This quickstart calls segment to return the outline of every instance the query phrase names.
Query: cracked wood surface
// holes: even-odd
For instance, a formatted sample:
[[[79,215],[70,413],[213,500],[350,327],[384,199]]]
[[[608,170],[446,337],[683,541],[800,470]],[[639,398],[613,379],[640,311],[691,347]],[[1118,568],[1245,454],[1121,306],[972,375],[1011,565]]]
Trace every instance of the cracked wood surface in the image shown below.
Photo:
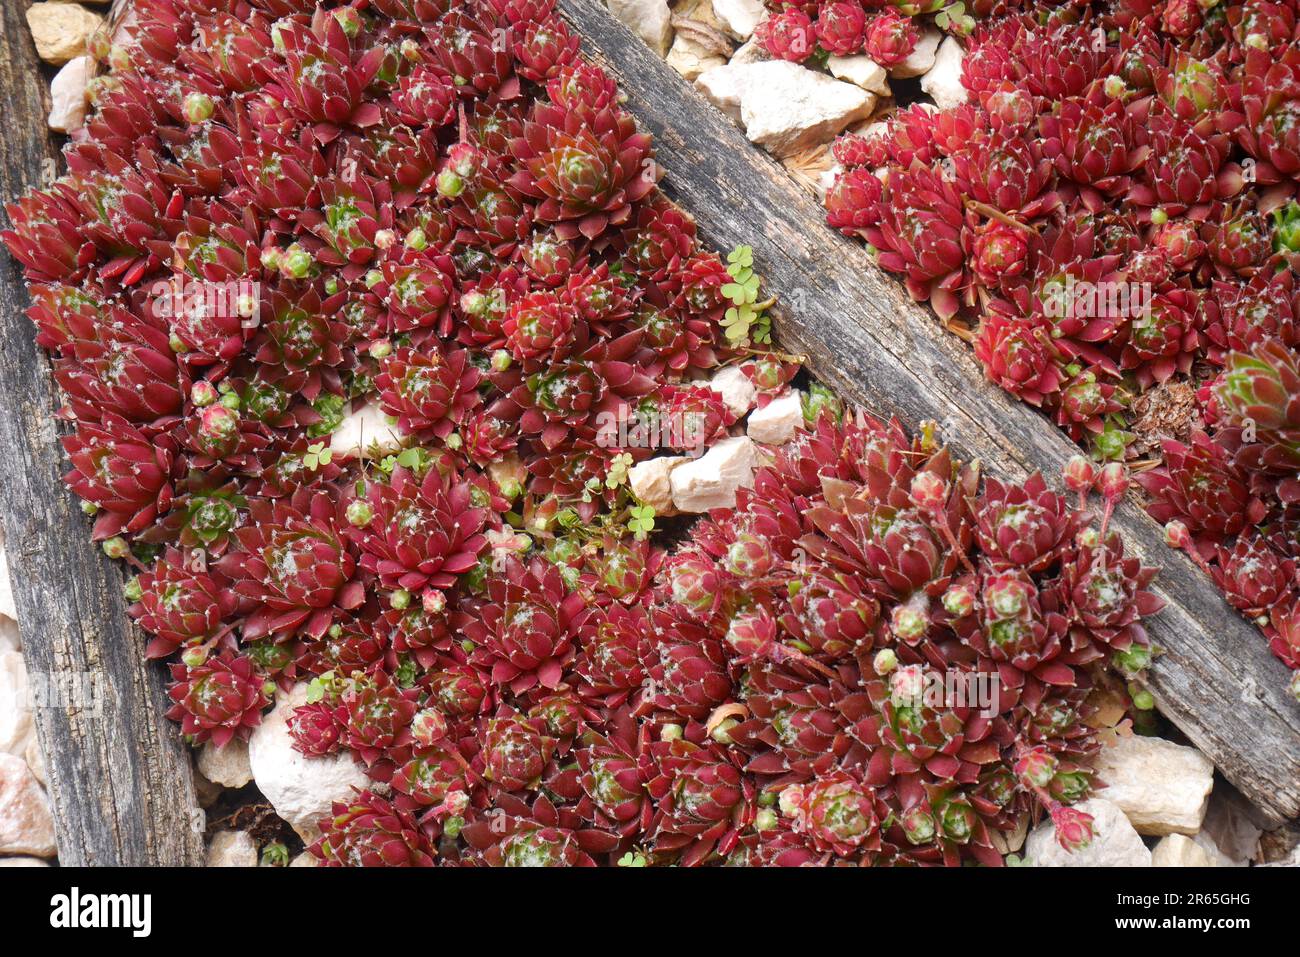
[[[0,250],[0,445],[4,456],[0,469],[5,535],[26,663],[35,687],[65,688],[82,694],[41,694],[34,717],[46,762],[60,861],[64,865],[193,865],[203,862],[202,813],[195,800],[191,764],[176,724],[164,718],[166,673],[162,664],[145,662],[143,636],[128,620],[122,595],[123,573],[91,542],[89,523],[60,479],[67,465],[57,438],[67,428],[54,419],[59,403],[46,354],[35,345],[35,327],[24,314],[29,302],[18,263]],[[26,0],[0,3],[0,89],[6,109],[5,132],[0,138],[0,199],[9,202],[40,182],[58,154],[44,122],[48,109],[48,70],[42,73],[25,19]]]
[[[1059,485],[1059,469],[1079,449],[1046,418],[987,382],[966,345],[943,329],[931,311],[910,301],[901,285],[874,266],[860,242],[848,240],[825,225],[822,208],[787,173],[610,14],[598,0],[558,0],[562,11],[584,37],[584,50],[618,77],[630,110],[655,138],[658,160],[665,169],[664,192],[696,218],[703,241],[719,250],[749,244],[766,286],[788,308],[776,310],[775,335],[784,349],[807,355],[816,376],[876,414],[895,414],[913,430],[924,420],[938,421],[945,439],[965,458],[980,460],[989,472],[1020,479],[1038,469]],[[1188,559],[1165,546],[1161,527],[1130,501],[1117,510],[1112,526],[1122,533],[1128,552],[1162,569],[1152,588],[1170,605],[1148,623],[1151,636],[1166,651],[1151,670],[1149,687],[1163,711],[1228,778],[1275,821],[1300,816],[1300,705],[1285,691],[1290,673],[1269,651],[1259,631],[1228,606],[1216,588]]]

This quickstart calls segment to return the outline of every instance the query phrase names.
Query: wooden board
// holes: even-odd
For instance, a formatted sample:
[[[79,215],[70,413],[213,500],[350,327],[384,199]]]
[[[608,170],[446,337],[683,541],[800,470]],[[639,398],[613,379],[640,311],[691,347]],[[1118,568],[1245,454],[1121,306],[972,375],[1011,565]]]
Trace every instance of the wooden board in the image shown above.
[[[781,168],[608,12],[598,0],[559,0],[562,10],[584,38],[584,50],[617,75],[631,111],[656,140],[657,158],[666,169],[665,192],[696,217],[704,243],[719,249],[749,244],[768,291],[796,309],[777,313],[776,333],[784,349],[807,355],[817,377],[877,414],[895,414],[912,429],[925,419],[939,422],[944,437],[965,457],[982,460],[987,471],[1020,478],[1037,468],[1056,482],[1061,467],[1078,449],[1048,420],[986,381],[965,344],[942,329],[933,314],[909,301],[900,284],[873,265],[861,243],[845,239],[825,225],[823,211]],[[1268,650],[1258,630],[1226,605],[1217,589],[1189,560],[1165,546],[1161,528],[1132,503],[1125,503],[1114,520],[1131,553],[1162,569],[1154,588],[1170,606],[1151,621],[1150,634],[1166,651],[1151,672],[1150,687],[1161,709],[1241,791],[1277,821],[1300,815],[1300,705],[1285,691],[1290,673]]]
[[[60,860],[63,865],[191,865],[203,862],[203,814],[195,801],[190,760],[176,724],[164,718],[166,672],[161,664],[145,662],[143,635],[129,624],[122,595],[123,571],[90,542],[89,524],[60,479],[66,467],[54,414],[59,405],[46,355],[35,344],[35,327],[23,314],[29,303],[18,264],[0,251],[0,481],[6,544],[28,671],[40,695],[34,718],[45,757]],[[0,200],[11,201],[39,183],[58,153],[46,129],[49,70],[41,71],[24,15],[28,0],[0,2],[0,89],[6,108],[0,146]]]

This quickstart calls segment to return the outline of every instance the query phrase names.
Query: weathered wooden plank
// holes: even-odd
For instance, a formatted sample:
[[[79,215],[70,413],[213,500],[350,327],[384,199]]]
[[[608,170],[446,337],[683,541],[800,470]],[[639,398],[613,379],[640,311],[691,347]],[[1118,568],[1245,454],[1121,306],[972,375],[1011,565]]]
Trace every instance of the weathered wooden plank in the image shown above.
[[[942,330],[933,314],[909,301],[899,284],[876,268],[862,247],[826,227],[821,209],[771,158],[750,144],[738,129],[608,13],[599,0],[560,0],[560,7],[585,38],[585,49],[619,76],[630,109],[656,140],[658,158],[667,171],[664,190],[697,218],[702,238],[717,249],[749,244],[769,289],[788,306],[777,318],[776,332],[785,349],[808,355],[818,377],[877,413],[895,413],[912,428],[927,419],[939,422],[944,437],[966,456],[980,459],[991,471],[1020,477],[1037,468],[1054,477],[1077,448],[1047,420],[986,382],[964,344]],[[1269,652],[1256,629],[1228,607],[1214,587],[1188,560],[1164,546],[1161,529],[1130,502],[1119,510],[1114,521],[1132,554],[1163,568],[1155,587],[1170,606],[1150,623],[1153,637],[1166,651],[1151,672],[1150,687],[1162,710],[1241,790],[1277,820],[1300,815],[1300,706],[1284,691],[1289,673]]]
[[[123,574],[90,541],[88,524],[60,479],[66,466],[54,417],[58,404],[45,354],[34,343],[34,327],[23,314],[29,302],[17,263],[0,252],[0,484],[7,546],[27,666],[39,695],[36,722],[47,765],[61,863],[65,865],[185,865],[202,863],[202,813],[195,802],[190,763],[176,724],[165,719],[164,668],[144,662],[142,635],[128,623],[122,596]],[[9,202],[37,183],[57,153],[45,126],[48,94],[24,17],[27,2],[0,3],[0,86],[6,106],[5,131],[0,138],[0,198]]]

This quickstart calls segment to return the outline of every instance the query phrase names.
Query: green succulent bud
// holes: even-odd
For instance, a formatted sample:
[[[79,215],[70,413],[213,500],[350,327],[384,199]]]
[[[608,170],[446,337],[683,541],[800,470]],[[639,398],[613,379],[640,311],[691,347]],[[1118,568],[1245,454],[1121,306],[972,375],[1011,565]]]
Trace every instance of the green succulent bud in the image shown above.
[[[187,122],[194,126],[209,119],[213,114],[215,107],[213,99],[205,93],[194,92],[187,95],[183,102],[183,113]]]
[[[124,538],[120,536],[114,536],[104,541],[101,546],[104,554],[113,559],[125,559],[130,553],[130,547]]]
[[[376,359],[384,359],[392,353],[393,347],[390,341],[385,339],[376,341],[371,344],[369,348],[369,354]]]
[[[896,653],[891,649],[881,649],[875,656],[873,660],[873,669],[877,675],[884,675],[893,671],[898,666],[898,661]]]
[[[1274,228],[1273,243],[1274,250],[1278,252],[1295,252],[1300,251],[1300,204],[1293,200],[1273,211]]]
[[[201,645],[193,645],[185,649],[181,656],[183,664],[188,668],[197,668],[203,665],[206,661],[208,657],[208,650]]]
[[[1136,675],[1143,671],[1151,665],[1152,657],[1150,649],[1145,646],[1134,644],[1128,650],[1116,653],[1113,657],[1112,661],[1115,667],[1127,675]]]
[[[135,602],[141,599],[143,593],[138,574],[134,576],[125,583],[123,591],[124,598],[128,601]]]
[[[1152,210],[1150,220],[1152,224],[1158,227],[1163,225],[1168,222],[1169,216],[1167,212],[1161,208],[1158,207]]]
[[[362,499],[355,499],[346,507],[346,517],[351,524],[357,527],[365,527],[372,521],[374,514],[372,506],[366,501]]]
[[[280,260],[281,271],[290,278],[297,279],[303,279],[309,274],[314,264],[312,257],[306,250],[300,247],[294,248],[292,247],[284,253]]]
[[[755,815],[754,824],[755,831],[766,831],[771,830],[777,827],[779,823],[778,815],[774,811],[769,808],[764,808]]]
[[[437,175],[436,180],[436,187],[438,194],[446,198],[456,198],[464,191],[466,184],[462,177],[448,168]]]
[[[673,723],[665,723],[660,730],[660,741],[670,742],[681,739],[684,733],[684,730],[681,725]]]
[[[80,504],[80,508],[83,513],[88,516],[93,516],[98,513],[99,509],[98,505],[88,500],[82,500]]]
[[[389,603],[392,608],[400,611],[406,609],[410,604],[412,596],[408,590],[404,589],[399,589],[390,594]]]
[[[426,234],[424,230],[418,226],[411,229],[406,235],[404,241],[406,246],[417,251],[422,251],[428,246],[428,242]]]

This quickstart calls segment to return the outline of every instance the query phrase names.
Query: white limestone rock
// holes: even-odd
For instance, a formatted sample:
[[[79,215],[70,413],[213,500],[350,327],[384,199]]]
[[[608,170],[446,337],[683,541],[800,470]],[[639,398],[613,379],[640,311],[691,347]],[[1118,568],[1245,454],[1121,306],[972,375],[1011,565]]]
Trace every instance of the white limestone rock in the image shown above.
[[[256,867],[258,863],[258,848],[248,832],[224,830],[214,835],[208,849],[206,863],[210,867]]]
[[[791,62],[774,60],[735,68],[746,71],[740,94],[740,113],[747,137],[777,157],[792,155],[814,145],[827,142],[849,125],[871,115],[877,96],[853,84],[843,82]]]
[[[949,36],[939,45],[933,66],[921,79],[921,89],[932,98],[936,106],[941,110],[953,108],[967,102],[968,92],[961,82],[964,50],[956,38]]]
[[[911,54],[902,61],[888,69],[889,77],[896,79],[905,79],[924,75],[934,66],[938,49],[944,34],[937,29],[929,28],[923,32]]]
[[[226,788],[237,789],[247,785],[253,778],[249,759],[247,742],[237,739],[233,739],[219,749],[210,741],[205,743],[199,752],[197,763],[200,773],[210,781]]]
[[[749,417],[747,424],[747,435],[756,442],[772,445],[779,445],[789,441],[803,424],[801,392],[791,389],[770,401],[766,406],[753,412]]]
[[[53,820],[47,799],[40,785],[22,757],[9,754],[0,754],[0,855],[23,855],[41,858],[56,857],[56,847]]]
[[[767,16],[767,10],[762,0],[713,0],[712,5],[715,16],[721,25],[737,40],[748,40],[753,34],[757,24]]]
[[[729,410],[738,418],[743,417],[754,407],[757,397],[757,391],[751,379],[745,373],[743,364],[725,366],[717,371],[708,382],[710,388],[721,395]]]
[[[21,637],[16,620],[0,615],[0,652],[12,651],[16,652],[21,651]]]
[[[1206,851],[1215,867],[1244,867],[1262,856],[1261,841],[1263,832],[1253,818],[1254,808],[1242,795],[1226,783],[1217,783],[1211,794],[1201,829],[1192,839]]]
[[[1031,832],[1026,841],[1025,861],[1035,867],[1151,866],[1151,853],[1117,804],[1103,798],[1094,798],[1075,805],[1078,810],[1093,816],[1093,839],[1087,846],[1071,851],[1064,850],[1056,839],[1054,826],[1049,819]]]
[[[661,57],[667,53],[672,39],[671,12],[666,0],[608,0],[608,8],[613,15],[628,26],[653,50]]]
[[[1160,738],[1131,735],[1118,738],[1113,745],[1102,748],[1095,765],[1098,778],[1108,785],[1103,792],[1105,799],[1121,807],[1139,833],[1153,835],[1176,833],[1194,835],[1200,830],[1213,784],[1213,764],[1196,749],[1179,745]]]
[[[48,862],[35,857],[25,856],[8,857],[0,858],[0,867],[47,867],[51,866]]]
[[[329,450],[339,458],[394,454],[402,448],[402,438],[398,425],[388,423],[385,413],[377,402],[370,402],[359,408],[350,406],[339,426],[330,436]]]
[[[671,478],[672,471],[684,463],[691,461],[689,456],[658,456],[636,464],[628,472],[629,485],[633,493],[641,502],[654,508],[657,516],[669,516],[677,513],[673,500]]]
[[[752,37],[734,51],[729,61],[731,65],[739,66],[756,63],[769,61],[773,59],[771,55],[757,39]]]
[[[848,56],[829,56],[827,64],[831,74],[838,79],[845,80],[881,97],[887,97],[893,94],[888,82],[888,72],[864,53]]]
[[[734,57],[731,63],[705,71],[696,78],[695,86],[705,97],[736,123],[742,122],[740,110],[742,83],[746,75],[745,69],[749,64],[737,64]]]
[[[33,721],[29,700],[27,673],[22,655],[16,651],[0,652],[0,752],[22,755],[33,733]]]
[[[333,802],[349,800],[357,790],[365,790],[370,782],[363,770],[347,752],[321,757],[308,757],[295,749],[286,724],[294,709],[306,703],[307,683],[299,683],[288,693],[278,692],[275,708],[263,718],[248,742],[248,755],[254,781],[280,817],[290,824],[304,841],[314,840],[319,834],[318,824],[320,819],[331,812]]]
[[[670,474],[673,503],[682,512],[699,513],[720,507],[731,508],[735,506],[736,490],[741,487],[752,487],[756,453],[753,441],[748,436],[736,436],[719,441],[698,459],[690,460],[675,467]]]
[[[1201,846],[1186,835],[1176,833],[1165,836],[1153,847],[1151,865],[1155,867],[1215,867],[1215,863]]]
[[[26,10],[26,17],[38,54],[43,61],[59,67],[86,52],[87,40],[103,22],[103,17],[75,3],[61,2],[36,2]]]
[[[688,37],[683,33],[677,33],[665,60],[680,76],[689,81],[693,81],[707,71],[726,64],[726,59]]]
[[[315,856],[308,851],[304,851],[294,857],[288,866],[292,868],[295,867],[319,867],[319,861]]]
[[[62,67],[51,82],[51,110],[47,118],[47,124],[52,131],[69,134],[81,128],[84,124],[87,106],[87,84],[91,75],[92,58],[83,54],[71,60]]]

